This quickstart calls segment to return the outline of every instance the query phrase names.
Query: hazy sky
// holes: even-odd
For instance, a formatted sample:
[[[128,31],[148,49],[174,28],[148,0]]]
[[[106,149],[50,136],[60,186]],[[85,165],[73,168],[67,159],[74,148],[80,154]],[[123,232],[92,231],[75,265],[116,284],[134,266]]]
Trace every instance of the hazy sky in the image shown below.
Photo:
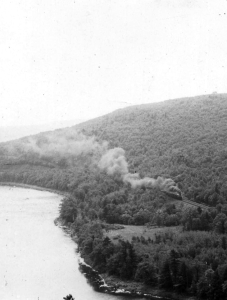
[[[118,108],[133,104],[148,103],[173,98],[218,92],[227,92],[227,1],[178,0],[31,0],[0,0],[0,126],[48,123],[56,121],[92,118]]]

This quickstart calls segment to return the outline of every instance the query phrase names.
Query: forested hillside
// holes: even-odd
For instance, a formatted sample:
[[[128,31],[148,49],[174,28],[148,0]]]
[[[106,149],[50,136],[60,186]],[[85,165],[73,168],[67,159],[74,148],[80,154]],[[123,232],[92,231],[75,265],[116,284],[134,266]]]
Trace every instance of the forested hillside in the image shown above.
[[[44,133],[14,141],[0,144],[0,181],[24,183],[69,192],[71,196],[65,198],[61,205],[60,212],[61,221],[70,226],[73,234],[77,234],[79,246],[83,256],[94,266],[101,271],[126,279],[141,281],[151,285],[158,285],[163,288],[176,288],[180,291],[187,292],[202,297],[210,293],[210,299],[219,299],[227,295],[227,248],[226,244],[227,222],[227,95],[212,95],[166,101],[158,103],[129,107],[73,127]],[[132,243],[123,241],[114,244],[103,236],[103,229],[108,230],[108,223],[131,225],[179,226],[182,230],[180,235],[171,233],[156,236],[155,240],[132,239]],[[180,188],[184,196],[193,201],[206,204],[210,209],[194,208],[168,196],[169,191],[178,192]]]
[[[124,223],[135,223],[129,216],[133,217],[141,208],[145,211],[144,216],[154,208],[162,207],[162,203],[167,197],[156,190],[132,189],[130,185],[123,182],[119,174],[107,174],[105,170],[99,168],[98,163],[102,156],[111,148],[120,147],[124,149],[129,172],[133,173],[138,172],[141,178],[145,176],[155,178],[159,176],[173,179],[188,198],[214,207],[219,204],[219,210],[226,211],[227,178],[227,95],[213,95],[173,100],[151,104],[130,107],[116,111],[110,114],[69,128],[44,133],[7,143],[0,144],[0,161],[1,165],[0,176],[0,181],[12,181],[33,184],[67,191],[82,195],[85,200],[84,205],[88,205],[88,202],[97,202],[99,207],[98,213],[102,214],[104,206],[100,202],[115,204],[117,216],[122,215],[121,219],[110,218],[108,221]],[[150,215],[144,219],[151,221]],[[152,206],[149,198],[153,199]],[[108,216],[106,210],[104,216]]]
[[[120,146],[126,150],[126,154],[131,170],[136,170],[144,175],[155,176],[161,174],[174,179],[188,196],[192,198],[201,191],[208,191],[217,183],[225,190],[227,163],[227,95],[214,95],[173,100],[154,104],[136,106],[120,110],[106,116],[78,126],[86,134],[98,136],[100,139],[109,141],[111,147]],[[204,201],[210,201],[201,195]]]

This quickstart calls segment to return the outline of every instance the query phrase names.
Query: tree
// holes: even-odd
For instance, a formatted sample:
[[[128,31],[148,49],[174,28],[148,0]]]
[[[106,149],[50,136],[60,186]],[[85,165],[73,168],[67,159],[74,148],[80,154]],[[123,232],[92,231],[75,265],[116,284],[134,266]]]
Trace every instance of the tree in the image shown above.
[[[114,246],[110,239],[107,237],[106,236],[103,240],[97,239],[95,239],[94,246],[94,248],[90,256],[93,262],[93,266],[99,270],[99,271],[104,272],[106,271],[106,267],[107,261],[111,255],[113,255],[114,250]]]
[[[222,299],[223,295],[222,286],[221,280],[217,270],[216,270],[213,275],[212,277],[210,286],[208,296],[209,294],[209,300],[218,300]]]
[[[60,205],[60,216],[64,221],[69,222],[74,222],[77,216],[78,209],[77,206],[77,202],[75,198],[71,197],[68,197],[63,199]]]
[[[144,282],[144,283],[148,284],[152,284],[156,283],[157,278],[156,277],[156,272],[155,272],[153,264],[152,264],[147,261],[143,261],[138,264],[135,276],[135,280]]]
[[[227,280],[225,281],[224,282],[222,286],[223,294],[224,299],[226,299],[227,297]]]
[[[215,218],[213,222],[213,226],[215,231],[218,233],[224,234],[226,230],[227,216],[225,214],[221,213],[219,213]]]
[[[209,284],[207,278],[204,276],[202,276],[199,280],[199,282],[197,284],[197,295],[200,300],[200,298],[204,299],[207,299],[207,297],[209,290]]]
[[[65,297],[62,298],[65,300],[74,300],[73,296],[70,294]]]
[[[188,288],[189,288],[192,282],[192,273],[188,266],[187,265],[185,261],[181,261],[179,268],[178,275],[178,281],[180,286],[183,291]]]
[[[107,261],[107,269],[109,274],[112,275],[116,275],[123,279],[131,279],[135,273],[137,265],[137,257],[134,249],[132,244],[127,241],[128,242],[122,241],[121,241],[119,245],[115,248],[115,252]]]
[[[170,252],[169,264],[171,272],[172,272],[173,278],[174,283],[176,283],[177,273],[178,273],[179,261],[179,253],[175,250],[173,248]]]
[[[207,211],[202,211],[201,215],[200,216],[201,226],[201,230],[209,230],[212,222],[212,218],[209,212]]]
[[[196,208],[191,208],[183,214],[182,221],[183,226],[184,224],[184,229],[189,230],[193,230],[193,226],[195,222],[195,220],[193,223],[193,219],[199,218],[199,214]]]
[[[122,249],[124,260],[120,272],[120,277],[124,279],[128,279],[132,278],[135,272],[137,265],[137,258],[133,245],[127,241],[128,242],[122,242]]]
[[[227,246],[226,238],[224,235],[221,240],[221,244],[223,249],[226,250]]]
[[[172,278],[171,275],[170,268],[168,260],[165,260],[161,268],[159,278],[159,287],[162,288],[172,288],[173,286]]]

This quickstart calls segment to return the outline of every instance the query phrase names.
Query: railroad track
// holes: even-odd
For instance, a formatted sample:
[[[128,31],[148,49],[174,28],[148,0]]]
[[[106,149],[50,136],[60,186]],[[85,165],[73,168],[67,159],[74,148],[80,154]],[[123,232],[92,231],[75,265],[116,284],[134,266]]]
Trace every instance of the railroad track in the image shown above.
[[[176,195],[176,194],[162,190],[162,192],[163,192],[169,196],[169,197],[177,199],[182,201],[186,203],[196,207],[200,207],[202,209],[208,209],[211,207],[204,204],[198,203],[187,199],[183,193],[181,191],[181,193]],[[152,189],[152,187],[148,187],[148,186],[145,188]]]
[[[202,208],[203,209],[207,209],[211,207],[203,204],[197,203],[195,202],[184,198],[182,201],[191,205]]]

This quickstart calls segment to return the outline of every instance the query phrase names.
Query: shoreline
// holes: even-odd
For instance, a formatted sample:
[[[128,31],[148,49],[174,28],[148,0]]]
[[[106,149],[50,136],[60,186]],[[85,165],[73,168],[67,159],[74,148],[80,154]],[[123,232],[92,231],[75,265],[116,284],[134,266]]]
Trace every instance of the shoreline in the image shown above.
[[[70,194],[71,193],[61,191],[48,188],[38,186],[34,185],[20,183],[12,182],[0,182],[0,186],[4,186],[17,187],[28,189],[40,190],[41,191],[47,191],[56,194],[64,196],[69,196]]]
[[[91,267],[81,255],[81,259],[79,261],[79,268],[81,272],[86,278],[88,282],[93,288],[97,292],[105,293],[118,296],[126,296],[129,298],[144,298],[154,300],[158,299],[163,300],[196,300],[197,298],[192,295],[182,294],[175,291],[159,289],[157,286],[148,286],[140,282],[134,281],[125,281],[118,278],[114,276],[109,275],[106,273],[100,273]],[[72,236],[70,226],[63,224],[58,217],[55,221],[55,225],[62,229],[76,244],[76,238]]]
[[[79,262],[79,268],[86,278],[89,284],[93,287],[95,291],[109,294],[119,296],[124,296],[136,298],[144,298],[153,300],[157,299],[164,300],[197,300],[194,296],[187,295],[175,292],[176,291],[170,291],[162,290],[157,287],[147,286],[139,282],[133,281],[124,281],[120,279],[113,276],[110,276],[106,274],[99,273],[89,265],[83,260]]]
[[[112,276],[109,275],[105,273],[106,274],[101,274],[102,279],[103,278],[107,285],[109,284],[114,286],[121,290],[129,291],[133,297],[137,296],[138,297],[142,297],[150,299],[173,300],[196,300],[196,298],[192,296],[184,294],[178,293],[175,291],[159,289],[157,286],[149,286],[140,282],[134,281],[124,281],[116,277]]]

